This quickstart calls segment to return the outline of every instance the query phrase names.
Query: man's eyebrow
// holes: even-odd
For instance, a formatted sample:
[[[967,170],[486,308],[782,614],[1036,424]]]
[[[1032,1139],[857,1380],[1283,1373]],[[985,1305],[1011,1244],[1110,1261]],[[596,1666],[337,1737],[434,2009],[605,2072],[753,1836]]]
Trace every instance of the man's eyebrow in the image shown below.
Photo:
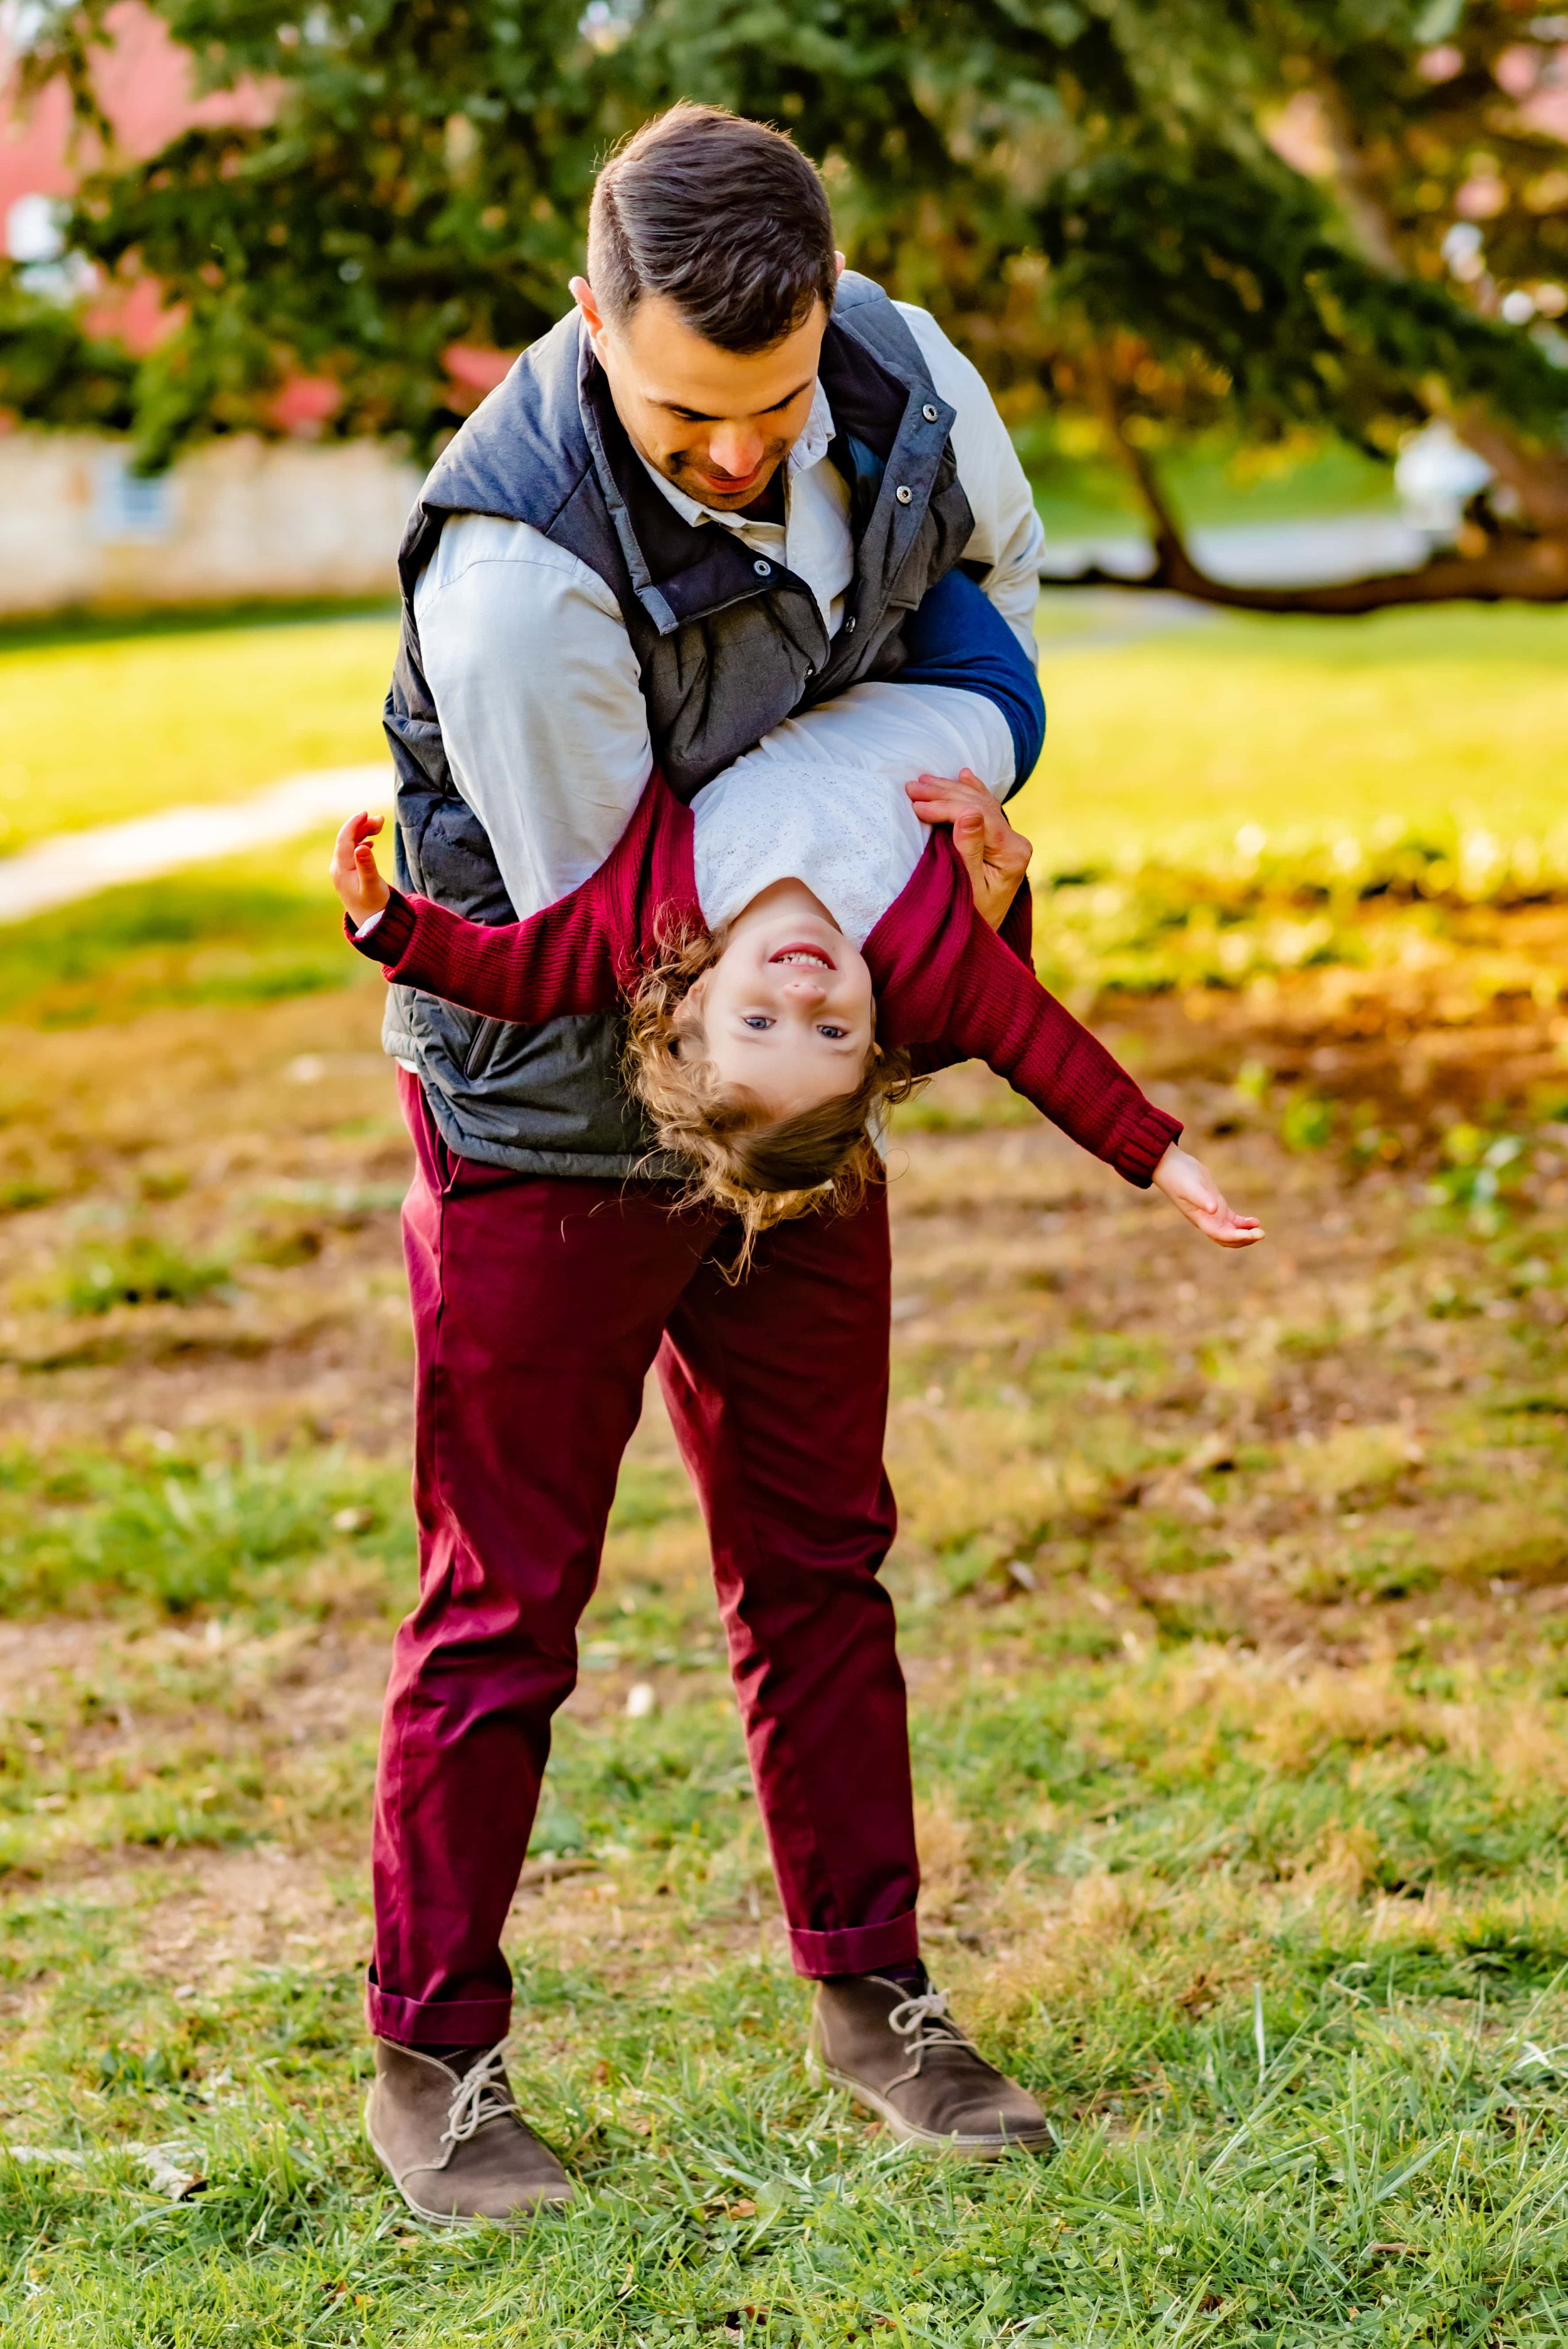
[[[704,422],[726,421],[724,418],[696,410],[672,400],[655,399],[650,403],[684,420]],[[771,415],[789,406],[814,383],[815,377],[805,380],[767,409],[755,412],[761,415]]]

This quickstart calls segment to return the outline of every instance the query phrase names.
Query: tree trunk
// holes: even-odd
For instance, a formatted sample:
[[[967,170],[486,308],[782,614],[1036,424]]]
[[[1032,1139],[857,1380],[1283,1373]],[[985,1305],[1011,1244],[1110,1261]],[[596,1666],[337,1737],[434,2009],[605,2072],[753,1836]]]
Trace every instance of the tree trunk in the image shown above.
[[[1243,586],[1217,581],[1202,571],[1179,544],[1157,544],[1154,564],[1147,574],[1129,576],[1092,566],[1069,576],[1050,575],[1050,585],[1067,587],[1098,586],[1175,592],[1208,604],[1242,611],[1349,616],[1403,605],[1467,600],[1568,603],[1568,533],[1557,537],[1531,539],[1512,534],[1496,541],[1480,555],[1440,555],[1414,570],[1375,574],[1348,582],[1295,587]]]
[[[1240,586],[1212,579],[1194,562],[1149,457],[1129,439],[1116,390],[1098,344],[1086,336],[1079,353],[1091,397],[1149,518],[1155,558],[1150,573],[1130,578],[1094,567],[1052,583],[1063,586],[1116,586],[1175,592],[1221,607],[1261,612],[1352,616],[1400,605],[1464,600],[1568,602],[1568,507],[1561,529],[1534,538],[1514,531],[1499,534],[1478,554],[1439,554],[1414,570],[1377,574],[1343,583],[1295,587]]]
[[[1513,436],[1479,408],[1468,408],[1456,421],[1456,429],[1466,443],[1492,466],[1498,481],[1515,492],[1520,511],[1534,528],[1543,532],[1568,533],[1568,459],[1552,450],[1533,452],[1523,448]]]

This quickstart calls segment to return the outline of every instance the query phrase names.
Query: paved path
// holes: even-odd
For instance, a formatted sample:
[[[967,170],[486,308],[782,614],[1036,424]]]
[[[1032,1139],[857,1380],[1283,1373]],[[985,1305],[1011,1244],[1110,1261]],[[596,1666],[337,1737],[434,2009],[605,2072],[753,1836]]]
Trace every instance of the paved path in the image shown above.
[[[345,817],[362,806],[390,807],[393,771],[386,763],[308,771],[286,779],[249,798],[222,804],[177,806],[129,822],[50,837],[0,861],[0,923],[15,922],[103,890],[289,838]]]

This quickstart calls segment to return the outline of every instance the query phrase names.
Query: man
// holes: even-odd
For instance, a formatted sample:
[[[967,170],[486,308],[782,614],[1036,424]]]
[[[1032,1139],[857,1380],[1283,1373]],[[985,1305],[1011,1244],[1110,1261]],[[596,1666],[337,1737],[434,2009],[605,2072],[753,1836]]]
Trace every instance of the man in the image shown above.
[[[822,2066],[906,2138],[980,2155],[1045,2141],[1044,2116],[961,2036],[920,1965],[904,1695],[880,1569],[895,1522],[881,1456],[886,1408],[889,1258],[884,1193],[852,1216],[788,1222],[763,1237],[748,1278],[726,1281],[734,1227],[681,1205],[618,1081],[614,1024],[583,1018],[519,1030],[400,991],[387,1021],[418,1162],[404,1219],[418,1358],[416,1475],[422,1594],[396,1644],[375,1819],[376,1946],[367,1997],[377,2072],[366,2118],[372,2144],[416,2211],[437,2220],[512,2216],[572,2192],[563,2170],[513,2109],[501,2060],[511,1985],[499,1940],[526,1850],[554,1712],[574,1682],[576,1623],[593,1587],[619,1464],[655,1358],[678,1441],[706,1510],[731,1663],[797,1969],[818,1982],[814,2040]],[[397,774],[399,881],[483,921],[526,916],[598,863],[603,795],[629,807],[655,763],[686,798],[794,710],[901,668],[903,620],[960,558],[1028,643],[1040,537],[1022,471],[981,380],[929,319],[842,270],[816,171],[785,137],[713,109],[678,108],[645,129],[601,173],[574,311],[527,354],[454,440],[427,481],[403,546],[404,635],[387,712]]]

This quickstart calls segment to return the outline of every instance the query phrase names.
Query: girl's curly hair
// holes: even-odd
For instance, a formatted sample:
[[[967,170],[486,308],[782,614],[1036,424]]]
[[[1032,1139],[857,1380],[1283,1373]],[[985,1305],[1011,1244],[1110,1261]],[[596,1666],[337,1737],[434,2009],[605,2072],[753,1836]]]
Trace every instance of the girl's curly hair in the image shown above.
[[[624,1058],[629,1086],[648,1111],[660,1146],[689,1168],[684,1201],[690,1205],[714,1204],[737,1216],[744,1228],[739,1267],[748,1261],[758,1236],[779,1222],[813,1212],[845,1213],[855,1209],[881,1165],[871,1128],[882,1109],[908,1097],[918,1085],[906,1055],[872,1044],[859,1082],[850,1091],[786,1117],[777,1117],[749,1088],[721,1083],[705,1052],[699,1015],[686,1007],[691,988],[723,952],[724,934],[686,934],[670,941],[661,960],[644,973],[629,1000]]]

